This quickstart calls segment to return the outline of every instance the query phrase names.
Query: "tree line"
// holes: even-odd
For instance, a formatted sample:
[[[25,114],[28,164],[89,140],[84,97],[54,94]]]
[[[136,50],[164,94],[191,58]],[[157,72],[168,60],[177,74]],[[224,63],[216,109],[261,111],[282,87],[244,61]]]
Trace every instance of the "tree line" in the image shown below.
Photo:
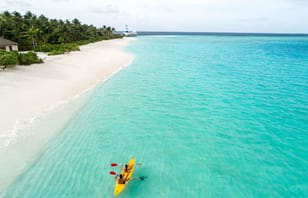
[[[18,43],[21,50],[39,50],[41,46],[48,44],[58,44],[77,43],[83,44],[96,41],[116,38],[123,37],[120,35],[114,34],[115,29],[111,27],[103,26],[99,28],[92,25],[83,24],[76,18],[72,20],[50,19],[43,15],[37,16],[29,11],[23,15],[16,11],[12,12],[5,11],[0,14],[0,36]]]

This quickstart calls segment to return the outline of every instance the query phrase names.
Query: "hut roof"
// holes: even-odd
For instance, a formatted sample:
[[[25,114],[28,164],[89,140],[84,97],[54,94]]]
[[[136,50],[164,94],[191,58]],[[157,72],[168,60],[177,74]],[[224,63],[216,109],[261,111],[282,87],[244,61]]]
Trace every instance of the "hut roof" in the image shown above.
[[[16,45],[19,44],[13,41],[8,40],[0,37],[0,47],[3,47],[12,45]]]

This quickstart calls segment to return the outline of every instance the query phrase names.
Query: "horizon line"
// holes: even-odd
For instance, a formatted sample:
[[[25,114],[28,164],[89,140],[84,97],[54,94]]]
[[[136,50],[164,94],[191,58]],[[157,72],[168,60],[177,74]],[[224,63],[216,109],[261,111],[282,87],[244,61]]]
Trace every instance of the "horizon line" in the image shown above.
[[[304,36],[308,36],[308,33],[288,33],[278,32],[280,33],[272,32],[218,32],[212,31],[214,32],[208,31],[171,31],[150,31],[138,30],[137,33],[150,33],[175,34],[173,33],[182,34],[217,34],[242,35],[295,35]]]

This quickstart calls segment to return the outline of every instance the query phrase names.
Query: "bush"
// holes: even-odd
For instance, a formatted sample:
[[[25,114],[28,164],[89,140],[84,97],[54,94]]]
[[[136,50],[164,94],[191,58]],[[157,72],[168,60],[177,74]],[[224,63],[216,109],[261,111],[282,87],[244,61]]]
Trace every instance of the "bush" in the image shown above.
[[[85,45],[91,43],[90,40],[84,40],[76,42],[79,44],[77,45]]]
[[[44,44],[35,49],[35,51],[46,52],[48,52],[52,50],[51,44]]]
[[[48,53],[49,56],[54,55],[58,55],[66,53],[65,52],[65,51],[60,50],[62,51],[59,50],[57,51],[58,50],[54,50]]]
[[[32,52],[28,52],[26,53],[19,53],[18,58],[20,66],[21,65],[29,65],[37,63],[42,63],[43,61],[39,58],[38,57],[36,53]]]
[[[52,55],[63,54],[67,52],[74,51],[78,51],[80,50],[78,44],[76,43],[70,43],[68,44],[44,44],[40,46],[40,47],[36,49],[36,51],[47,52],[49,52],[48,55]]]
[[[1,68],[4,70],[7,66],[14,66],[19,64],[18,57],[18,53],[16,52],[7,52],[1,51],[0,54],[0,65],[5,67]]]

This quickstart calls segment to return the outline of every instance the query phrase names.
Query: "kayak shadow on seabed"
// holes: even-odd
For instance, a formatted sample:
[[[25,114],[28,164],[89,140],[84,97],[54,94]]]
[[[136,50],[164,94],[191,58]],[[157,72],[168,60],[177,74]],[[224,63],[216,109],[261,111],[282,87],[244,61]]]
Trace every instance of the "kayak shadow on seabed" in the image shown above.
[[[146,179],[147,178],[149,177],[145,176],[139,176],[141,177],[133,178],[131,179],[134,181],[142,181]]]
[[[146,184],[149,178],[150,177],[142,175],[144,176],[137,176],[134,178],[132,178],[130,185],[127,187],[124,198],[125,196],[130,197],[135,197],[135,196],[140,194],[143,190],[143,187],[147,186],[149,184]]]

